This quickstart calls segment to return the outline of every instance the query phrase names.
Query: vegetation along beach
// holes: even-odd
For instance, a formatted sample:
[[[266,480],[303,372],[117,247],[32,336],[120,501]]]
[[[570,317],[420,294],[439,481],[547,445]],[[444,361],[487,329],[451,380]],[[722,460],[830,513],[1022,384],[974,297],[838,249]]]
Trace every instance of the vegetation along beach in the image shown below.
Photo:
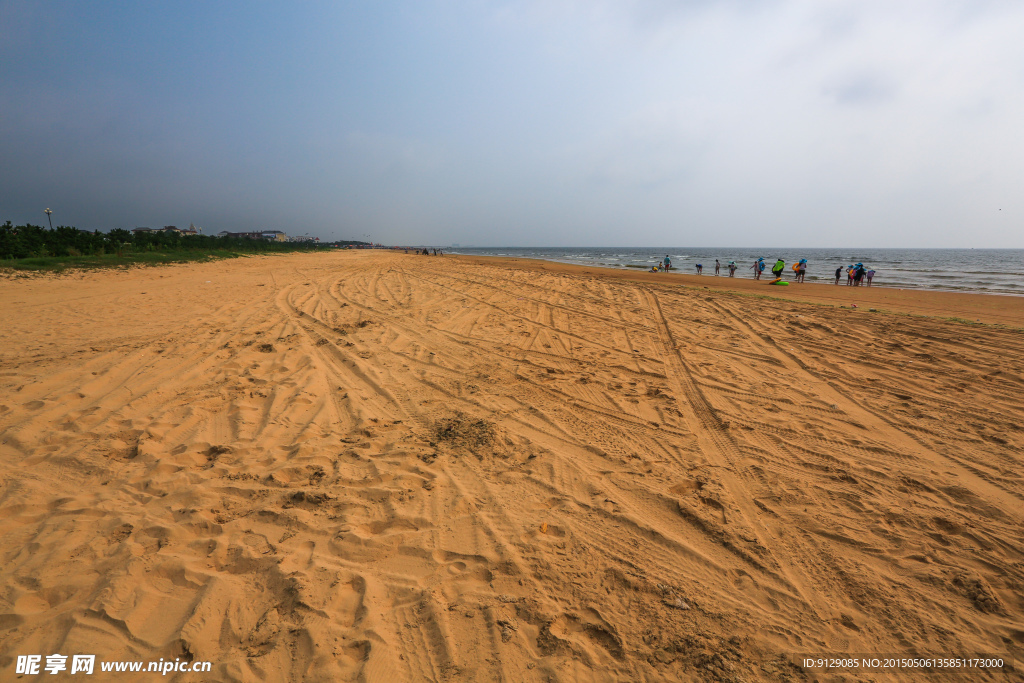
[[[0,558],[0,666],[10,674],[18,654],[94,652],[102,660],[199,660],[213,663],[210,674],[180,674],[180,680],[554,681],[809,680],[819,676],[796,657],[834,653],[972,653],[1019,657],[1024,645],[1024,333],[1024,297],[809,284],[780,291],[759,281],[605,269],[524,259],[335,250],[134,268],[0,278]],[[897,668],[870,673],[872,680],[918,680],[938,674]],[[1009,680],[1004,673],[957,669],[942,680]],[[845,670],[827,680],[867,680]],[[153,674],[124,674],[116,680],[150,680]]]

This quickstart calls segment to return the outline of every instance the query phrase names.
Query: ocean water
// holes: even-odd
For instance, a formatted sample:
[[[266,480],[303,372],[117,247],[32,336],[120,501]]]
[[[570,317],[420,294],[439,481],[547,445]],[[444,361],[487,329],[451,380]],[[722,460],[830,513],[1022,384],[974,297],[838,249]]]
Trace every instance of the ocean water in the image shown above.
[[[451,248],[452,253],[489,255],[540,259],[599,267],[648,269],[667,254],[678,272],[696,274],[696,263],[704,264],[704,276],[714,277],[715,258],[722,263],[722,277],[728,277],[726,264],[734,260],[738,266],[736,277],[751,278],[753,271],[750,267],[758,257],[764,257],[767,264],[766,276],[779,257],[787,262],[787,277],[794,276],[789,266],[803,258],[808,260],[807,281],[832,282],[837,267],[843,267],[843,284],[846,266],[860,262],[876,272],[872,286],[1018,295],[1024,297],[1024,249],[809,249],[661,248],[497,248]]]

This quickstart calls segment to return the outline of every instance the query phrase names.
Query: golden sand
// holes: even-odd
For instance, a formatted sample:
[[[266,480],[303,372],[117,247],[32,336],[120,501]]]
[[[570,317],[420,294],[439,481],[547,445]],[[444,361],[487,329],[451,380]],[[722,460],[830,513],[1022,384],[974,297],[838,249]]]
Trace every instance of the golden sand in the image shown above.
[[[0,678],[9,679],[17,654],[96,654],[101,661],[190,657],[214,662],[213,673],[181,680],[445,681],[801,680],[793,653],[1019,653],[1024,644],[1024,299],[813,285],[778,290],[748,280],[610,271],[539,262],[347,252],[238,259],[215,263],[0,281],[0,557]],[[944,316],[1004,324],[966,326]]]

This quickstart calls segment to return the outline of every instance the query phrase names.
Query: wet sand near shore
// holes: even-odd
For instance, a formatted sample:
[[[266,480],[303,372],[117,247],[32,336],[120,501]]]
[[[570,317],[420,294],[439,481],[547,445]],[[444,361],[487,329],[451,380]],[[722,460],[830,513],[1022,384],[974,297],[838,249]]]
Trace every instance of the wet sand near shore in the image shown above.
[[[1021,298],[805,284],[765,300],[773,288],[749,280],[618,271],[524,260],[357,251],[245,258],[213,263],[0,280],[0,587],[0,669],[12,675],[17,654],[96,654],[101,661],[191,658],[214,662],[213,681],[703,681],[806,680],[793,654],[1020,654],[1024,648],[1024,341]],[[955,671],[941,680],[1008,680],[1002,675]],[[928,674],[871,673],[873,680],[922,680]],[[117,680],[150,680],[153,674],[119,674]],[[1001,324],[968,326],[946,316]]]

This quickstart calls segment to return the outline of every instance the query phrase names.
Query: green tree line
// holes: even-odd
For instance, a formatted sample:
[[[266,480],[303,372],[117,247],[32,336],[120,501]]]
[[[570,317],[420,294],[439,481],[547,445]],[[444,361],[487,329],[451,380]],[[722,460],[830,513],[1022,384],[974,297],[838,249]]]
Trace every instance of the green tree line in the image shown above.
[[[115,229],[108,232],[89,232],[66,226],[60,226],[52,230],[30,224],[15,226],[9,220],[0,227],[0,260],[42,257],[64,257],[144,254],[150,252],[232,252],[253,253],[316,250],[317,243],[301,242],[279,242],[267,240],[199,235],[182,235],[173,231],[160,231],[137,233],[122,229]]]

